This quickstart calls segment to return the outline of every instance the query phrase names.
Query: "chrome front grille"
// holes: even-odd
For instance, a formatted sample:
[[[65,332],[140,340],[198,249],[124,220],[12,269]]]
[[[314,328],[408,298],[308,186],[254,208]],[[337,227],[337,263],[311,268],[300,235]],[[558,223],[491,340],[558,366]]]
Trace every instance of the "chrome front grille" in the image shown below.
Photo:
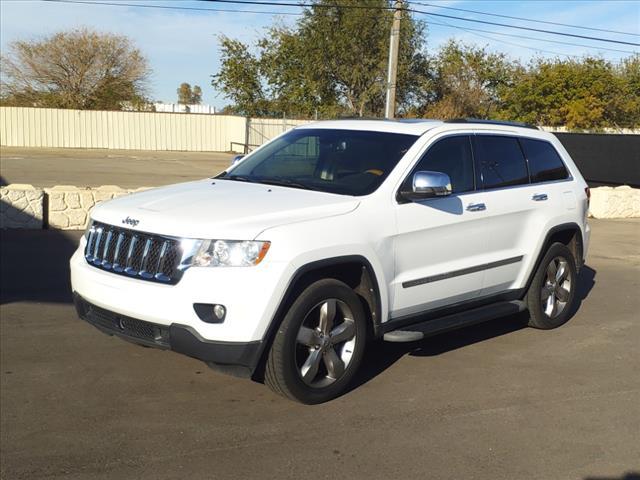
[[[150,281],[169,284],[176,284],[182,275],[183,270],[181,266],[182,254],[180,239],[130,230],[94,221],[88,233],[85,253],[86,261],[93,266],[114,273]]]

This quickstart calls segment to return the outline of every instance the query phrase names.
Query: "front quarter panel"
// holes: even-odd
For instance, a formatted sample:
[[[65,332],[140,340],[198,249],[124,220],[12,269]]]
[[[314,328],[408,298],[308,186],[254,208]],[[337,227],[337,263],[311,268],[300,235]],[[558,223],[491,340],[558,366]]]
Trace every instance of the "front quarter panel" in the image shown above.
[[[349,214],[268,229],[260,234],[257,240],[270,240],[271,248],[268,254],[268,261],[284,262],[288,264],[274,295],[275,304],[269,309],[275,314],[278,305],[283,299],[290,282],[298,271],[315,262],[357,256],[364,257],[372,267],[380,294],[380,302],[381,322],[386,321],[390,301],[388,289],[388,283],[393,273],[394,265],[394,257],[392,251],[392,239],[394,224],[389,214],[391,210],[382,210],[371,204],[377,203],[370,198],[368,202],[363,202],[359,208]]]

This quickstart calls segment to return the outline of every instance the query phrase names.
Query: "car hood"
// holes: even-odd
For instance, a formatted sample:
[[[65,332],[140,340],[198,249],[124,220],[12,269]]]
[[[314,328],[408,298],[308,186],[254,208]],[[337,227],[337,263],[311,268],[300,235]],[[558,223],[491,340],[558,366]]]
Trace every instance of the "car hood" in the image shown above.
[[[105,223],[145,232],[192,238],[240,239],[253,239],[265,229],[308,220],[344,214],[356,209],[360,201],[353,197],[293,188],[218,179],[206,179],[197,181],[157,188],[121,197],[98,205],[91,214],[92,219]]]

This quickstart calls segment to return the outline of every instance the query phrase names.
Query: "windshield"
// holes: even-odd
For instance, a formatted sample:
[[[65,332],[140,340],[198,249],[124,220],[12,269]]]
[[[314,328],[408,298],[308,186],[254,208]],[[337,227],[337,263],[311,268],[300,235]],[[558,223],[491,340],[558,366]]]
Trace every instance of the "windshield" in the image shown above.
[[[413,135],[352,130],[316,129],[300,129],[289,132],[249,156],[228,172],[223,173],[217,178],[280,185],[354,196],[367,195],[378,188],[418,137]]]

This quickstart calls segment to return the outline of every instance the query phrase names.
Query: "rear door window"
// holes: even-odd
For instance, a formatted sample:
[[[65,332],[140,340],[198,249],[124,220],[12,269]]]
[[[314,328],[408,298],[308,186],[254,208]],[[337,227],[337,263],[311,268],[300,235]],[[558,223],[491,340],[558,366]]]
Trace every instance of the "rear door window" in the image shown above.
[[[484,189],[490,189],[525,184],[529,184],[529,177],[526,162],[522,150],[518,141],[515,137],[483,135],[475,135],[474,140],[474,153],[478,170],[480,174],[480,180]]]
[[[519,139],[528,162],[531,179],[532,183],[560,180],[568,178],[568,172],[560,156],[552,144],[546,141],[523,138]]]

